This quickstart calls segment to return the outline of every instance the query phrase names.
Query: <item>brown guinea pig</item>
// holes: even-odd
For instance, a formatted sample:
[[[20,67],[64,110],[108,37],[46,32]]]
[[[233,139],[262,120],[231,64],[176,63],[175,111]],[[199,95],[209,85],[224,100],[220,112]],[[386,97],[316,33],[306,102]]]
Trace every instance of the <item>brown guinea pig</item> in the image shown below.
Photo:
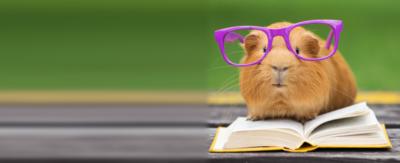
[[[273,38],[272,49],[260,64],[252,66],[244,67],[240,68],[240,90],[242,95],[246,102],[248,109],[248,119],[255,120],[259,120],[273,118],[289,118],[303,122],[314,118],[320,114],[344,107],[353,104],[355,99],[357,90],[355,80],[351,70],[341,54],[337,52],[330,58],[320,61],[306,61],[298,59],[292,52],[287,49],[285,42],[281,36]],[[296,28],[291,32],[290,41],[293,47],[297,47],[301,55],[308,55],[326,56],[328,52],[324,47],[325,41],[312,32],[302,28]],[[266,37],[264,33],[257,31],[253,31],[244,38],[243,48],[246,54],[242,59],[242,63],[249,63],[259,58],[263,54],[263,50],[257,49],[265,47],[267,43]],[[282,28],[291,24],[284,21],[267,26],[270,28]]]

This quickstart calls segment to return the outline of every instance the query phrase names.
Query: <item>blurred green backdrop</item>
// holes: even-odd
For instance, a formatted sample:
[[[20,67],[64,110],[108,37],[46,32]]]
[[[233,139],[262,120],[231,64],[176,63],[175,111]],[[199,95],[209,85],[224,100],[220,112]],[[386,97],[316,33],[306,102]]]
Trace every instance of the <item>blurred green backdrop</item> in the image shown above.
[[[206,88],[206,80],[205,67],[207,60],[205,55],[210,54],[210,49],[205,47],[209,42],[206,33],[205,2],[198,3],[181,1],[146,1],[112,0],[107,1],[97,0],[57,0],[13,1],[0,1],[0,47],[1,51],[0,68],[0,89],[7,90],[60,90],[100,90],[135,90],[139,89],[168,90],[185,90],[190,89],[201,90]]]
[[[115,89],[120,90],[213,90],[226,91],[237,90],[237,68],[227,66],[221,58],[213,38],[213,31],[222,27],[241,25],[266,25],[278,21],[287,21],[296,22],[309,19],[343,19],[344,27],[339,48],[353,69],[360,89],[365,90],[400,90],[400,63],[400,31],[400,1],[383,0],[379,1],[351,1],[347,0],[331,1],[300,1],[280,0],[272,1],[260,0],[246,1],[232,0],[186,1],[182,0],[162,1],[149,0],[145,1],[113,0],[106,1],[94,0],[54,0],[16,1],[6,0],[0,2],[0,57],[0,90],[50,90],[54,89],[103,90]]]

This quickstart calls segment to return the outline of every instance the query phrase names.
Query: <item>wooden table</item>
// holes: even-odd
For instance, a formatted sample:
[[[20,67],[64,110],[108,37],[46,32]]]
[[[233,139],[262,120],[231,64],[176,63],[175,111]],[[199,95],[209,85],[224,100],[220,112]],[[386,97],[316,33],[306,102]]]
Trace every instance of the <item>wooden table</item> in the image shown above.
[[[400,162],[400,106],[392,105],[371,105],[380,121],[386,124],[394,149],[383,150],[325,149],[307,153],[270,152],[238,153],[207,153],[208,148],[217,126],[226,126],[238,116],[243,116],[247,112],[243,106],[166,105],[88,105],[0,105],[0,162],[287,162],[301,161],[310,162]]]

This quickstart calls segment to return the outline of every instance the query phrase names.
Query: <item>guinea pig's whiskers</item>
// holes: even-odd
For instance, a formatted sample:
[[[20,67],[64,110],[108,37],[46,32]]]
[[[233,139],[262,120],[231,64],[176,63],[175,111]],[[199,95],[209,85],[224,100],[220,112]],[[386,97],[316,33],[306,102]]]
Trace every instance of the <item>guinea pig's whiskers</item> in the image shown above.
[[[222,90],[218,93],[221,94],[227,92],[230,90],[232,90],[232,88],[236,88],[240,85],[236,84],[231,84],[230,86],[226,87],[224,87],[226,88]]]
[[[215,93],[218,95],[220,95],[233,89],[233,88],[237,88],[239,85],[235,83],[231,84],[227,86],[226,86],[223,88],[222,88]]]
[[[233,81],[228,82],[218,89],[216,93],[219,93],[217,94],[223,93],[229,89],[234,85],[236,85],[235,81],[236,82],[237,81],[231,80]]]
[[[216,93],[219,94],[223,93],[229,89],[233,88],[233,87],[238,85],[237,82],[238,84],[238,79],[237,75],[239,74],[236,73],[232,75],[226,79],[225,80],[223,83],[222,87],[219,88]]]
[[[235,79],[231,79],[231,80],[224,82],[224,83],[220,89],[218,90],[221,90],[219,91],[226,90],[226,88],[231,87],[233,85],[237,84],[238,81]]]

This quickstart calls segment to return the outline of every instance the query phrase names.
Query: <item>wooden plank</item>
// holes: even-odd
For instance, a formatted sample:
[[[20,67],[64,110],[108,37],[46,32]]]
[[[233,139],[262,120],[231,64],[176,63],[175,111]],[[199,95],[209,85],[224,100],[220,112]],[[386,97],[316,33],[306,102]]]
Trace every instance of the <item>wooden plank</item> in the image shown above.
[[[244,105],[226,105],[222,106],[218,105],[219,106],[210,106],[211,110],[211,117],[209,121],[208,122],[209,126],[215,127],[220,126],[227,126],[239,116],[246,116],[247,111]],[[369,105],[374,111],[378,119],[381,123],[385,123],[387,128],[400,128],[400,105]]]
[[[318,163],[322,162],[327,163],[335,163],[339,162],[343,163],[347,162],[351,163],[380,162],[385,163],[389,163],[400,162],[400,129],[388,129],[388,133],[394,148],[388,150],[386,149],[319,149],[315,151],[311,152],[303,153],[291,153],[279,151],[277,152],[262,152],[240,153],[209,153],[209,162],[223,163],[227,162],[232,163],[239,162],[237,163],[248,162],[256,163],[259,162],[265,163],[272,162],[270,163],[282,162],[280,163],[286,162],[290,163],[299,161],[303,162],[312,163]],[[210,143],[214,135],[215,130],[210,130]]]
[[[208,125],[210,127],[225,126],[231,123],[237,116],[246,116],[246,109],[244,105],[220,106],[190,105],[138,105],[124,104],[94,105],[84,105],[0,105],[0,126],[14,126],[18,125],[27,126],[39,126],[43,125],[52,126],[69,126],[73,125],[82,126],[146,126],[150,125],[163,126],[175,125],[180,126],[184,125],[189,126],[204,126]],[[381,122],[386,124],[388,128],[400,127],[400,105],[370,105],[375,112],[378,118]]]
[[[58,162],[62,161],[81,162],[164,162],[168,161],[177,162],[202,162],[207,159],[208,137],[208,132],[207,128],[185,127],[104,127],[98,128],[84,127],[0,127],[0,162]]]
[[[86,105],[81,104],[69,105],[66,104],[62,105],[0,105],[0,126],[150,126],[174,126],[205,126],[210,113],[209,108],[205,105],[143,105],[117,104],[100,105],[96,104]]]

